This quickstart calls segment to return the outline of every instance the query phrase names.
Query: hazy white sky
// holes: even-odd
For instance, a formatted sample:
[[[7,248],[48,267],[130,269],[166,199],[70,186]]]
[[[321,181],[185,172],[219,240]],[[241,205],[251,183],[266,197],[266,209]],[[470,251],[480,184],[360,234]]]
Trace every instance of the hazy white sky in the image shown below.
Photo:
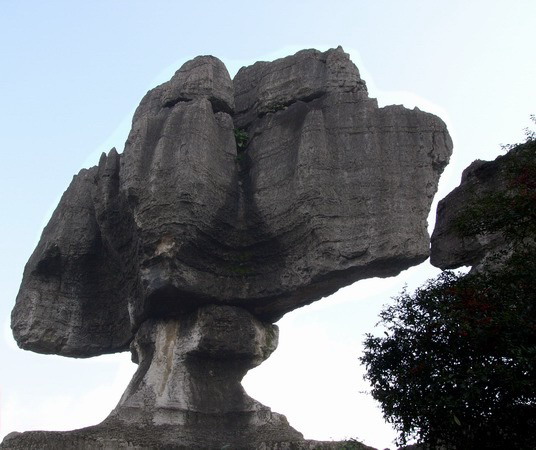
[[[147,90],[168,79],[183,62],[199,54],[211,54],[225,61],[232,76],[240,66],[291,54],[302,48],[325,49],[342,45],[359,68],[372,96],[382,105],[396,103],[437,113],[446,121],[454,141],[454,156],[442,179],[437,200],[458,184],[462,169],[475,159],[492,159],[501,153],[500,144],[521,141],[531,113],[536,113],[536,74],[534,28],[535,0],[365,1],[198,1],[194,2],[121,0],[65,1],[0,0],[0,129],[2,217],[0,224],[0,327],[0,439],[11,430],[68,429],[99,423],[114,407],[135,369],[127,353],[83,360],[33,354],[18,349],[12,340],[8,322],[25,265],[51,212],[75,173],[97,162],[98,155],[114,146],[122,150],[133,111]],[[377,448],[392,447],[393,433],[366,392],[358,360],[364,333],[372,331],[380,308],[406,284],[414,287],[438,272],[426,263],[391,279],[361,281],[320,302],[290,313],[280,321],[280,348],[262,365],[247,375],[244,383],[250,395],[286,416],[307,438],[322,439],[356,437]]]

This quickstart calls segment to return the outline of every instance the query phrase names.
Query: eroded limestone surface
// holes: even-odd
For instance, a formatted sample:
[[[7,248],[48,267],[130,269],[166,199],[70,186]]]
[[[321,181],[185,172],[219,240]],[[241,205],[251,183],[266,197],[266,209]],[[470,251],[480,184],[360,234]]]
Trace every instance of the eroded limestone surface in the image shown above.
[[[241,69],[232,82],[224,65],[215,57],[201,56],[185,64],[170,81],[148,92],[135,113],[131,132],[121,155],[114,150],[102,157],[98,166],[80,172],[67,189],[27,265],[12,320],[14,334],[20,346],[34,351],[81,357],[126,350],[140,324],[149,317],[168,317],[187,313],[205,304],[226,304],[240,306],[262,320],[275,321],[288,311],[312,302],[362,278],[393,275],[428,258],[429,241],[425,222],[441,171],[448,162],[452,144],[444,123],[434,115],[397,106],[378,108],[376,100],[370,98],[358,70],[341,48],[322,53],[311,49],[270,63],[262,62]],[[246,146],[237,150],[235,130],[248,135]]]
[[[485,234],[479,234],[472,236],[464,236],[459,232],[458,221],[462,212],[472,205],[478,205],[481,199],[494,194],[512,192],[512,185],[514,181],[511,169],[516,168],[517,173],[516,177],[520,176],[523,161],[532,161],[536,158],[536,154],[529,144],[524,144],[491,161],[476,160],[464,170],[461,179],[460,185],[439,202],[436,213],[436,223],[431,239],[431,263],[442,269],[452,269],[464,266],[471,266],[476,270],[480,270],[491,255],[495,254],[499,251],[508,250],[505,246],[505,241],[501,233]]]
[[[272,324],[287,312],[317,300],[361,278],[393,275],[426,259],[430,251],[426,220],[440,175],[450,156],[452,144],[444,123],[437,116],[399,106],[379,108],[347,54],[340,48],[323,52],[309,49],[273,62],[261,62],[241,69],[232,81],[223,63],[210,55],[199,57],[185,64],[170,81],[148,92],[136,111],[124,151],[103,154],[98,165],[77,174],[61,200],[26,267],[12,317],[12,329],[20,347],[38,352],[83,357],[131,349],[139,368],[117,407],[102,424],[71,432],[31,432],[8,437],[2,448],[119,448],[336,448],[340,444],[307,441],[281,416],[247,396],[239,382],[248,370],[264,361],[277,346],[277,328]]]
[[[144,322],[131,345],[134,360],[140,367],[110,418],[129,424],[148,422],[158,425],[186,425],[194,417],[194,422],[200,421],[199,416],[216,414],[239,413],[253,421],[258,417],[271,416],[270,410],[249,397],[240,383],[247,371],[263,362],[277,348],[278,334],[277,326],[259,321],[246,311],[238,307],[208,305],[178,319],[159,320],[151,319]]]

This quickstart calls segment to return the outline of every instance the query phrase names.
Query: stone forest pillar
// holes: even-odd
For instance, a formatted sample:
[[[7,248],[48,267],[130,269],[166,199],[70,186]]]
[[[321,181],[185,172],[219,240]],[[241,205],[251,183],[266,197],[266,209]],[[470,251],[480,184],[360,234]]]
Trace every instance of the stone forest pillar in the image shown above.
[[[179,425],[187,428],[194,437],[197,433],[211,439],[213,445],[227,441],[238,433],[249,434],[251,439],[269,440],[276,434],[288,440],[301,439],[302,435],[290,427],[286,419],[248,396],[241,385],[241,381],[246,372],[268,358],[277,346],[278,338],[277,326],[261,322],[243,309],[231,306],[221,306],[209,305],[183,317],[172,319],[151,319],[145,322],[138,331],[131,347],[133,358],[139,368],[115,410],[110,415],[106,422],[120,422],[128,425],[144,423],[158,425]]]
[[[267,358],[277,347],[277,320],[290,311],[312,303],[361,278],[393,276],[429,256],[427,218],[440,175],[450,158],[452,143],[444,122],[434,115],[396,105],[379,108],[347,54],[340,47],[323,52],[308,49],[286,58],[242,68],[232,81],[223,63],[212,56],[200,56],[184,64],[169,81],[148,92],[135,112],[130,133],[122,154],[113,149],[100,159],[98,166],[81,170],[65,192],[26,267],[12,317],[12,330],[20,348],[78,358],[131,350],[139,368],[117,407],[102,424],[70,432],[30,432],[8,436],[2,448],[265,448],[319,448],[319,443],[304,441],[302,435],[290,427],[285,418],[247,396],[240,383],[244,374]]]

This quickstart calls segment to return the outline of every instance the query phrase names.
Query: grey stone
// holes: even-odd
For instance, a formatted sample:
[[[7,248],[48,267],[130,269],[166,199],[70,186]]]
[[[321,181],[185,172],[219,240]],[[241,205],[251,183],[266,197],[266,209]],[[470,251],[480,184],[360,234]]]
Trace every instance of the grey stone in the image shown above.
[[[119,161],[120,157],[114,149],[107,158],[102,158],[99,167],[83,170],[76,176],[62,198],[25,268],[22,284],[12,316],[12,326],[14,335],[21,347],[42,353],[53,353],[68,356],[90,356],[127,349],[132,336],[128,314],[128,301],[136,285],[124,282],[133,266],[127,259],[121,259],[109,241],[113,239],[114,245],[124,246],[126,241],[131,239],[132,220],[120,206],[113,192],[117,192]],[[103,203],[107,204],[105,223],[97,212]],[[106,235],[107,224],[114,223],[115,235]],[[98,194],[103,196],[95,201]]]
[[[476,160],[463,171],[460,185],[439,202],[437,207],[435,227],[431,239],[431,263],[442,269],[452,269],[464,266],[472,266],[475,271],[481,270],[484,263],[489,262],[490,255],[496,255],[498,251],[506,250],[504,239],[500,233],[470,236],[462,236],[457,228],[457,224],[461,213],[470,205],[477,205],[482,198],[498,192],[508,192],[510,180],[508,173],[508,168],[517,157],[517,151],[513,150],[508,153],[497,158],[493,161],[486,161]]]
[[[252,122],[260,116],[278,111],[298,101],[310,101],[323,96],[328,93],[360,93],[367,99],[366,83],[360,78],[359,70],[339,46],[338,48],[324,53],[314,50],[303,50],[294,55],[271,62],[258,62],[251,66],[242,68],[237,74],[234,80],[236,104],[236,110],[235,121],[239,127],[243,127]]]
[[[242,68],[232,83],[223,64],[214,57],[199,57],[185,64],[171,80],[146,94],[135,114],[131,131],[122,154],[112,150],[97,166],[79,173],[68,188],[27,265],[11,323],[19,346],[36,351],[82,357],[125,350],[145,318],[164,317],[185,313],[207,304],[231,304],[244,308],[262,320],[274,322],[289,311],[331,294],[341,287],[367,277],[393,275],[428,258],[426,219],[441,171],[448,162],[452,144],[444,123],[434,115],[397,106],[378,108],[376,100],[368,98],[366,86],[349,57],[340,48],[322,53],[309,49],[283,59]],[[233,129],[243,129],[249,137],[246,149],[237,149]]]
[[[240,383],[246,372],[268,358],[277,346],[278,330],[276,325],[261,322],[245,310],[232,306],[209,305],[174,319],[148,319],[143,323],[131,345],[133,357],[139,368],[117,406],[108,417],[99,425],[69,432],[38,432],[12,433],[5,438],[0,448],[49,448],[53,449],[72,448],[130,448],[137,449],[160,448],[306,449],[341,448],[343,442],[304,441],[303,435],[291,427],[285,417],[272,411],[247,395]]]
[[[179,102],[187,102],[198,99],[207,99],[211,104],[215,112],[220,111],[232,113],[234,109],[234,91],[232,81],[224,64],[218,59],[212,56],[199,56],[184,64],[169,81],[149,91],[142,100],[134,116],[133,123],[139,118],[157,115],[164,108],[171,108]]]
[[[278,331],[275,325],[260,322],[245,310],[236,307],[208,305],[180,318],[163,320],[149,319],[140,327],[132,344],[133,359],[140,367],[119,403],[108,419],[127,424],[148,423],[156,425],[194,426],[198,423],[214,422],[214,431],[222,427],[217,421],[229,416],[238,416],[251,427],[262,426],[269,422],[272,428],[279,427],[278,434],[283,438],[302,438],[301,434],[290,428],[284,417],[274,413],[248,396],[240,383],[247,371],[263,362],[277,347]]]
[[[138,107],[123,153],[103,155],[98,165],[75,176],[56,209],[26,267],[12,317],[13,333],[20,347],[38,352],[83,357],[126,350],[130,347],[139,368],[117,407],[102,424],[70,432],[31,432],[9,436],[1,448],[209,448],[338,448],[342,444],[307,441],[281,416],[247,396],[240,383],[245,373],[268,357],[277,345],[277,328],[271,324],[291,310],[309,304],[361,278],[393,275],[428,258],[429,246],[426,220],[440,175],[450,157],[452,143],[444,123],[437,116],[399,106],[379,108],[347,54],[340,48],[323,52],[308,49],[286,58],[241,69],[232,82],[222,62],[206,55],[186,63],[170,81],[148,92]]]
[[[228,440],[218,441],[211,440],[211,427],[199,427],[198,434],[194,435],[172,426],[161,426],[148,428],[128,426],[115,427],[111,426],[105,427],[95,426],[67,432],[34,431],[21,433],[10,439],[6,437],[0,446],[3,449],[46,450],[70,450],[74,448],[82,450],[104,449],[111,450],[127,448],[133,450],[171,449],[175,450],[194,449],[210,449],[219,450],[223,449],[242,450],[339,450],[343,449],[368,450],[376,450],[375,448],[361,444],[355,441],[319,441],[307,440],[273,441],[263,442],[254,440],[246,444],[236,444],[236,434],[228,433]]]

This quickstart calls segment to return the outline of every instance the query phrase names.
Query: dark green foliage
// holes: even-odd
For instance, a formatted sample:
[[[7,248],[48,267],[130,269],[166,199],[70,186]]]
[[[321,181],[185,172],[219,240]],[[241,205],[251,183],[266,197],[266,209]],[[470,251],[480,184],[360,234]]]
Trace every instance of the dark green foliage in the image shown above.
[[[277,103],[270,105],[268,108],[268,113],[275,113],[275,112],[287,109],[287,108],[288,107],[281,103]]]
[[[381,312],[381,320],[387,329],[387,336],[381,338],[368,335],[362,360],[367,365],[367,377],[373,387],[372,396],[382,404],[384,414],[401,434],[402,443],[414,436],[435,446],[439,442],[449,443],[455,448],[511,448],[508,443],[516,442],[516,448],[528,448],[535,436],[531,429],[536,429],[535,401],[536,319],[534,310],[536,257],[525,264],[514,264],[506,270],[495,273],[466,276],[445,272],[411,295],[404,291],[396,300],[396,304]]]
[[[342,442],[338,450],[363,450],[367,449],[367,447],[356,439],[355,438],[351,438]]]
[[[500,232],[510,241],[516,245],[522,242],[527,238],[536,236],[536,140],[531,140],[512,148],[505,169],[505,176],[508,181],[508,190],[493,193],[479,200],[478,204],[473,205],[460,215],[457,222],[458,231],[465,236],[470,236]]]
[[[366,336],[364,356],[360,359],[367,369],[366,377],[372,385],[372,396],[381,403],[385,418],[397,429],[402,444],[413,438],[434,448],[475,449],[534,449],[536,434],[536,247],[534,243],[536,217],[536,142],[529,138],[527,142],[512,149],[517,155],[507,167],[508,191],[495,193],[468,207],[458,222],[461,234],[468,235],[502,233],[510,249],[502,255],[503,264],[480,273],[464,275],[446,271],[412,294],[404,291],[395,300],[395,304],[381,311],[380,322],[385,328],[385,337]]]
[[[249,136],[247,132],[242,129],[238,128],[234,130],[234,134],[236,143],[236,147],[237,151],[236,161],[242,165],[244,163],[246,154],[245,151],[247,147],[249,140]]]
[[[234,133],[236,144],[237,149],[237,153],[240,153],[244,151],[247,145],[249,139],[249,135],[248,134],[245,130],[241,129],[234,129]]]

